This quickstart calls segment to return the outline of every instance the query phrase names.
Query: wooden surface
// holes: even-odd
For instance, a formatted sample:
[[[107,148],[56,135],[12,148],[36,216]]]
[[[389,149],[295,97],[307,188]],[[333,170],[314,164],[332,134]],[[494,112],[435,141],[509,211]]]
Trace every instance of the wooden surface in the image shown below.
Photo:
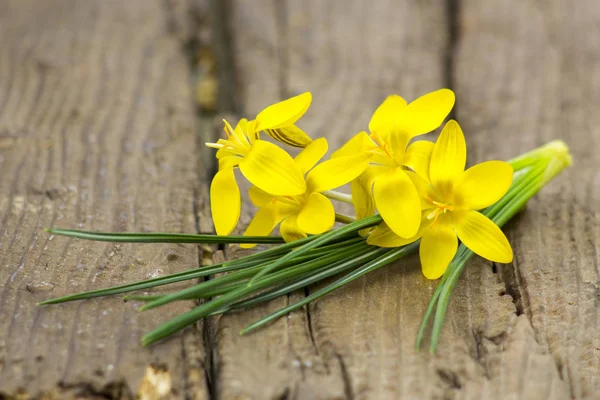
[[[188,309],[190,304],[179,304],[150,313],[138,314],[134,305],[124,303],[120,297],[41,308],[34,305],[42,299],[198,267],[198,249],[193,246],[163,245],[139,245],[91,243],[50,236],[41,229],[51,226],[114,231],[195,231],[194,198],[199,189],[195,156],[196,132],[188,66],[179,41],[169,30],[169,11],[160,1],[18,1],[1,2],[0,9],[0,233],[0,397],[20,394],[23,398],[45,393],[51,398],[132,398],[137,394],[149,399],[165,393],[180,398],[193,387],[201,399],[205,390],[202,337],[191,329],[158,346],[142,349],[139,336],[174,314]]]
[[[200,1],[13,1],[0,3],[0,231],[0,397],[45,395],[49,398],[262,398],[591,399],[600,397],[599,193],[600,101],[600,7],[593,1],[505,1],[318,1],[231,0],[208,5]],[[326,136],[333,148],[367,125],[373,109],[391,92],[411,100],[435,88],[450,87],[458,94],[454,112],[467,136],[470,163],[492,158],[508,158],[557,137],[571,145],[575,165],[543,191],[505,228],[516,254],[513,265],[494,265],[476,258],[471,261],[454,292],[437,355],[414,351],[415,334],[436,283],[423,279],[415,257],[382,269],[252,335],[239,337],[238,329],[268,312],[307,295],[301,292],[249,311],[212,319],[148,350],[137,345],[141,333],[192,304],[184,303],[142,314],[118,298],[94,300],[55,307],[35,308],[42,298],[199,266],[202,250],[192,246],[99,244],[46,236],[40,229],[50,225],[105,230],[209,231],[206,189],[213,165],[196,143],[214,134],[212,116],[205,114],[196,122],[195,101],[204,110],[212,109],[200,89],[215,86],[207,78],[220,77],[218,111],[239,113],[251,117],[271,102],[308,90],[313,91],[313,106],[299,124],[314,137]],[[217,73],[210,68],[213,53],[220,65]],[[226,257],[240,255],[234,248],[227,248]],[[247,209],[241,220],[249,222]]]

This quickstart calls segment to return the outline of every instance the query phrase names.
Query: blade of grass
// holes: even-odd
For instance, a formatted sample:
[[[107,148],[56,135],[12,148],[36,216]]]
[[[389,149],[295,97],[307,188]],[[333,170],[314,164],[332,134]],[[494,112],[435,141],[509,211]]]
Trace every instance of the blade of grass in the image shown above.
[[[239,243],[274,244],[284,243],[283,237],[267,236],[225,236],[206,234],[185,234],[156,232],[130,233],[97,232],[78,230],[52,228],[45,230],[52,234],[77,238],[87,240],[114,242],[141,243],[195,243],[216,244]]]
[[[222,295],[187,312],[179,315],[147,334],[141,339],[144,346],[155,342],[183,328],[216,311],[229,306],[254,293],[291,278],[302,275],[304,273],[329,264],[335,261],[335,257],[329,257],[325,256],[313,262],[305,263],[305,265],[276,272],[256,281],[254,285],[250,286],[245,286]],[[340,252],[339,256],[344,257],[349,257],[348,252]],[[364,245],[369,246],[363,243],[359,243],[354,246]]]
[[[283,256],[256,274],[251,280],[249,285],[253,284],[259,279],[289,260],[293,258],[301,255],[314,248],[327,243],[344,236],[381,223],[382,219],[378,214],[352,223],[340,228],[332,230],[327,233],[320,235],[313,241],[295,249],[289,253]]]
[[[206,290],[243,279],[249,278],[262,268],[268,267],[262,264],[245,270],[221,276],[215,279],[203,282],[197,285],[163,296],[159,299],[150,302],[141,307],[139,311],[144,311],[150,309],[175,301],[183,300],[196,297],[205,297],[201,294]],[[317,267],[331,263],[343,258],[347,255],[365,248],[367,244],[363,242],[357,243],[345,249],[338,249],[317,258],[308,260],[297,265],[293,259],[281,265],[277,268],[282,270],[272,276],[292,277],[298,271],[310,270]]]
[[[298,278],[291,283],[276,289],[256,296],[232,305],[231,309],[244,309],[276,298],[282,295],[287,294],[310,285],[321,281],[329,277],[336,275],[349,269],[355,267],[364,262],[368,262],[387,251],[386,249],[377,248],[366,253],[360,255],[349,260],[344,259],[332,264],[325,269],[314,272],[310,272]]]
[[[209,268],[201,268],[151,279],[123,285],[75,294],[47,300],[38,303],[38,305],[46,305],[86,299],[148,289],[153,287],[171,284],[187,280],[195,279],[220,273],[249,268],[277,259],[278,256],[271,256],[264,261],[256,260],[232,265],[218,264]]]
[[[399,259],[418,250],[418,243],[413,243],[403,247],[392,249],[386,249],[385,253],[377,258],[367,263],[361,267],[339,279],[333,283],[315,292],[301,300],[277,311],[265,317],[243,329],[239,334],[245,334],[258,328],[268,323],[325,295],[339,288],[364,275]]]

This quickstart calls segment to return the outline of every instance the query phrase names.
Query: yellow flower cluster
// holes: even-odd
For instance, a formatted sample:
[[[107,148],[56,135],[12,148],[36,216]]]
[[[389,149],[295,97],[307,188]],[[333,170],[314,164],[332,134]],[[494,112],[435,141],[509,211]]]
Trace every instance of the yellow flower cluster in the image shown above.
[[[242,119],[234,129],[225,121],[226,138],[206,145],[218,149],[219,170],[212,182],[210,191],[213,220],[218,234],[227,235],[233,231],[239,220],[241,205],[240,192],[233,172],[236,167],[252,185],[248,194],[258,210],[245,232],[247,236],[269,235],[278,224],[282,236],[288,242],[330,230],[334,225],[336,215],[328,191],[350,183],[353,203],[357,220],[379,213],[384,222],[366,234],[368,244],[383,247],[398,247],[420,240],[420,257],[424,275],[431,280],[441,276],[456,253],[459,240],[477,254],[492,261],[507,263],[512,260],[512,249],[502,231],[490,220],[478,211],[497,202],[509,189],[513,174],[512,166],[503,161],[488,161],[466,169],[466,142],[460,126],[452,119],[446,124],[436,142],[412,139],[436,129],[442,124],[454,105],[455,97],[451,90],[442,89],[427,94],[409,103],[397,95],[391,95],[377,108],[369,124],[369,133],[363,131],[353,137],[327,160],[319,163],[328,151],[328,144],[325,138],[313,140],[295,124],[309,108],[312,98],[308,92],[267,107],[253,120]],[[278,146],[260,138],[261,131],[276,141],[303,149],[295,158]]]

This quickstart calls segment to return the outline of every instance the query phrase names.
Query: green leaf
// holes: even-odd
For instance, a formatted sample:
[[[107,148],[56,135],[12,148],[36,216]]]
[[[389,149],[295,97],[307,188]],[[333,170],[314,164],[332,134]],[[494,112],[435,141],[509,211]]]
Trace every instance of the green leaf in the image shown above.
[[[240,243],[276,244],[284,242],[283,238],[271,236],[223,236],[207,234],[189,234],[167,233],[154,232],[144,233],[117,233],[99,232],[65,229],[56,229],[46,229],[46,231],[52,234],[71,237],[88,240],[114,242],[141,243],[193,243],[216,244]]]
[[[245,334],[259,328],[268,323],[317,299],[339,288],[364,275],[399,259],[409,254],[416,252],[418,245],[416,242],[403,247],[392,249],[383,249],[383,254],[377,258],[367,263],[361,267],[339,279],[333,283],[313,293],[301,300],[277,311],[265,317],[243,329],[239,334]]]
[[[252,278],[249,285],[253,284],[259,279],[288,261],[293,258],[301,255],[316,247],[333,241],[337,239],[364,229],[378,224],[382,222],[380,215],[376,215],[352,223],[340,228],[332,230],[326,233],[316,236],[315,240],[302,246],[297,248],[274,262],[266,268],[262,269],[256,276]]]

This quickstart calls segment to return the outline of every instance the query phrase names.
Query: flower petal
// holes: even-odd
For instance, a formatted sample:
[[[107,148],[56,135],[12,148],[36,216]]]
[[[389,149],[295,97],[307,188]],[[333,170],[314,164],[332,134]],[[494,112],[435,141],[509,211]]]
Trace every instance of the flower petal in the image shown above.
[[[272,231],[278,222],[275,218],[275,214],[274,211],[268,208],[259,208],[255,214],[253,218],[243,235],[246,236],[268,236]],[[240,247],[248,249],[256,246],[256,244],[240,244]]]
[[[229,156],[224,156],[218,159],[219,171],[227,169],[232,169],[240,163],[243,159],[243,158],[236,155],[227,155]]]
[[[213,179],[211,184],[210,191],[211,207],[212,217],[217,235],[229,235],[235,227],[240,217],[241,203],[240,192],[236,182],[233,169],[225,169],[218,172]]]
[[[391,152],[393,158],[396,163],[402,163],[404,160],[408,144],[411,138],[406,132],[400,131],[390,131],[387,138]]]
[[[513,172],[511,165],[503,161],[488,161],[476,165],[465,171],[460,180],[455,183],[455,187],[453,191],[454,201],[455,205],[462,208],[476,210],[482,209],[496,203],[508,190],[512,182]]]
[[[378,175],[377,171],[381,167],[372,166],[368,166],[362,174],[350,183],[351,187],[352,199],[355,212],[357,219],[362,219],[375,214],[375,203],[373,197],[373,184]]]
[[[310,171],[307,176],[307,184],[310,192],[321,192],[339,187],[348,183],[360,175],[368,167],[370,156],[367,152],[358,155],[337,157],[319,164]]]
[[[377,108],[372,117],[369,124],[369,131],[372,133],[376,133],[382,135],[386,135],[391,131],[393,131],[397,121],[397,116],[399,115],[399,111],[406,107],[407,103],[403,98],[394,94],[387,97],[381,105]]]
[[[271,129],[278,129],[293,124],[306,112],[310,105],[312,100],[312,96],[310,92],[306,92],[296,96],[269,106],[259,113],[256,119],[256,131]]]
[[[272,202],[276,197],[262,190],[255,186],[251,186],[248,190],[248,193],[251,201],[255,206],[260,207],[264,207],[272,203]]]
[[[399,122],[398,129],[407,133],[412,137],[430,132],[439,127],[450,112],[455,102],[455,95],[450,89],[441,89],[436,91],[426,94],[418,98],[400,110],[396,118]]]
[[[404,160],[403,164],[411,169],[426,180],[429,180],[429,166],[434,145],[434,143],[429,141],[421,140],[422,141],[417,141],[409,145]]]
[[[422,210],[426,210],[436,207],[430,200],[439,201],[438,196],[434,189],[432,185],[420,175],[415,172],[410,171],[406,171],[407,176],[411,179],[419,195],[421,207]]]
[[[320,234],[329,230],[332,228],[335,222],[335,210],[330,200],[320,193],[311,193],[306,203],[297,217],[297,223],[300,230],[310,234]]]
[[[400,168],[393,168],[389,174],[376,180],[374,184],[374,196],[376,206],[387,225],[398,235],[405,238],[409,238],[415,235],[418,231],[421,220],[421,212],[420,199],[416,189],[412,182],[405,172]]]
[[[353,137],[347,142],[339,149],[334,152],[331,156],[331,158],[336,158],[342,156],[349,156],[368,151],[371,149],[376,148],[377,146],[365,131],[361,131]]]
[[[239,135],[239,138],[241,138],[245,136],[246,129],[248,125],[248,120],[245,118],[243,118],[239,120],[234,130],[237,135]]]
[[[294,159],[294,160],[299,167],[303,174],[305,174],[316,165],[321,158],[327,153],[328,148],[328,144],[326,138],[318,138],[301,151]]]
[[[304,148],[312,142],[312,139],[301,129],[293,124],[291,124],[286,126],[275,129],[265,129],[265,131],[269,136],[278,141],[294,147]]]
[[[268,193],[278,196],[291,195],[289,196],[298,195],[304,193],[306,189],[306,184],[302,172],[289,154],[277,146],[267,141],[257,140],[252,146],[249,152],[240,163],[239,167],[244,176],[254,185]]]
[[[367,239],[367,243],[371,245],[388,248],[403,246],[414,242],[418,240],[422,235],[422,229],[420,229],[416,235],[410,238],[403,238],[397,235],[389,228],[385,222],[383,222],[374,229],[370,234]]]
[[[280,232],[282,236],[286,242],[290,242],[301,239],[307,237],[306,233],[301,230],[298,226],[297,221],[297,216],[293,215],[283,220],[280,226]]]
[[[240,123],[238,123],[245,137],[252,143],[256,140],[260,139],[260,134],[258,130],[256,130],[256,120],[250,120],[252,121],[247,121],[244,125],[240,126]],[[236,129],[237,131],[237,126]]]
[[[463,132],[456,121],[450,120],[445,126],[434,146],[431,157],[429,174],[431,183],[445,196],[451,192],[454,181],[458,179],[464,171],[466,160],[466,144]]]
[[[428,228],[425,232],[421,240],[419,251],[423,275],[428,279],[437,279],[443,275],[455,255],[457,251],[458,242],[456,234],[449,225],[438,222],[434,228]]]
[[[512,261],[513,257],[512,249],[506,237],[499,227],[482,214],[476,211],[452,212],[454,228],[460,240],[471,250],[482,257],[495,262],[508,263]]]

